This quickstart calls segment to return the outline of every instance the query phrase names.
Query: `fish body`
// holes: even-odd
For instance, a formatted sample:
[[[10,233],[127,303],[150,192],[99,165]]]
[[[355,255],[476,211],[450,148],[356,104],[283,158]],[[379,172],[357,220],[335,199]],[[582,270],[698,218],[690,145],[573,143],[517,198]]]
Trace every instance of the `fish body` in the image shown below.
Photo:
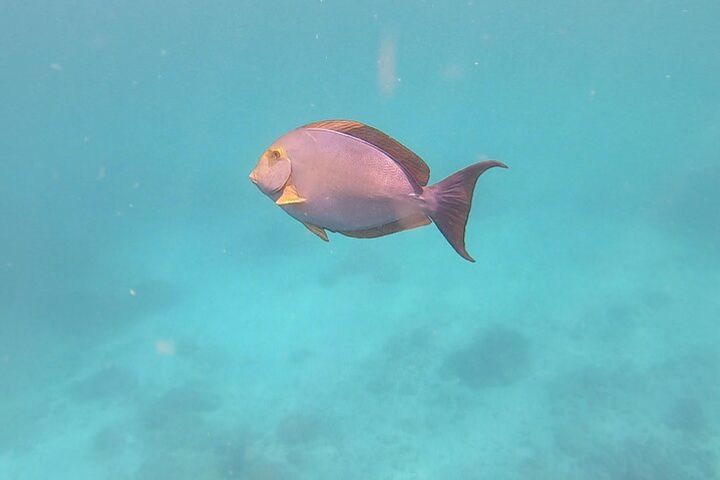
[[[398,142],[376,129],[358,122],[343,120],[328,120],[305,125],[289,132],[278,139],[265,151],[249,178],[285,211],[323,239],[327,240],[326,230],[360,238],[372,238],[426,225],[434,221],[459,254],[468,260],[473,261],[464,246],[465,226],[477,177],[488,168],[505,165],[495,161],[481,162],[463,170],[436,185],[428,187],[429,169],[422,159]]]

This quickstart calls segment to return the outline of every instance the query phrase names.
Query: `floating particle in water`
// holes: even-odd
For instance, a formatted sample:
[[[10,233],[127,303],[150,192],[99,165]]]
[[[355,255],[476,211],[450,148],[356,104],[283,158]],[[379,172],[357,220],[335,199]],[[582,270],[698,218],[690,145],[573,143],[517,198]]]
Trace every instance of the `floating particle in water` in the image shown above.
[[[62,70],[62,66],[58,63],[50,63],[49,66],[52,70],[57,71],[58,71]]]
[[[130,288],[129,293],[131,296],[135,297],[137,294],[136,290],[134,288]]]
[[[155,351],[158,355],[169,356],[175,355],[176,351],[174,342],[172,340],[164,339],[160,339],[155,342]]]
[[[160,50],[160,56],[163,56],[164,57],[168,55],[168,51],[164,48]]]
[[[464,69],[461,64],[455,63],[450,63],[443,68],[440,73],[441,77],[445,80],[450,81],[455,81],[462,80],[465,75]]]
[[[386,36],[381,39],[378,57],[378,85],[382,94],[386,96],[392,96],[399,81],[396,70],[396,42],[390,37]]]

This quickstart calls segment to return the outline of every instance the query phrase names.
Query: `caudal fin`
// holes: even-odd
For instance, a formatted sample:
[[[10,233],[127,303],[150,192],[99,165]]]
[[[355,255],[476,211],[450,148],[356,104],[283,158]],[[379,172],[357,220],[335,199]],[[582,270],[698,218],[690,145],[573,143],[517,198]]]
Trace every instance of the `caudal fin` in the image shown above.
[[[462,257],[471,262],[475,261],[468,253],[465,248],[465,235],[466,225],[471,207],[474,190],[478,177],[488,169],[494,167],[508,168],[505,164],[498,161],[484,161],[470,166],[429,187],[428,204],[430,208],[428,214],[451,245]]]

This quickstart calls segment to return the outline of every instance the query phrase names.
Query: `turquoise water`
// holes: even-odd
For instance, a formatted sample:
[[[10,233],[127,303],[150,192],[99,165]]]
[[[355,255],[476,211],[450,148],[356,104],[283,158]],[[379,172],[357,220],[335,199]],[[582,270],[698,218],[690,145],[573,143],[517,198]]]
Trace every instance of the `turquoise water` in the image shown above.
[[[0,479],[642,479],[720,479],[720,54],[720,4],[712,1],[552,2],[298,2],[40,1],[0,3]],[[368,241],[335,235],[325,244],[270,202],[246,178],[261,152],[275,139],[298,125],[329,118],[351,118],[382,129],[418,153],[430,165],[432,183],[479,159],[497,158],[511,169],[493,169],[480,178],[467,231],[467,247],[478,263],[462,261],[433,226]]]

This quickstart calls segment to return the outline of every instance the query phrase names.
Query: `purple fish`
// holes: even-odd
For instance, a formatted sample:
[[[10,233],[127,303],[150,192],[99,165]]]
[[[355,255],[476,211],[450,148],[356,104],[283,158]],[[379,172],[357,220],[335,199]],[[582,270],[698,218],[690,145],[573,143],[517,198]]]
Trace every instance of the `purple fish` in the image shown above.
[[[375,128],[357,122],[345,120],[328,120],[309,124],[291,131],[274,142],[263,154],[250,175],[251,181],[285,211],[322,239],[328,241],[326,230],[357,238],[373,238],[427,225],[433,221],[457,253],[469,261],[475,262],[465,249],[465,231],[474,189],[479,176],[491,167],[508,167],[499,161],[485,161],[469,166],[434,185],[427,186],[430,170],[422,159],[395,140]]]

